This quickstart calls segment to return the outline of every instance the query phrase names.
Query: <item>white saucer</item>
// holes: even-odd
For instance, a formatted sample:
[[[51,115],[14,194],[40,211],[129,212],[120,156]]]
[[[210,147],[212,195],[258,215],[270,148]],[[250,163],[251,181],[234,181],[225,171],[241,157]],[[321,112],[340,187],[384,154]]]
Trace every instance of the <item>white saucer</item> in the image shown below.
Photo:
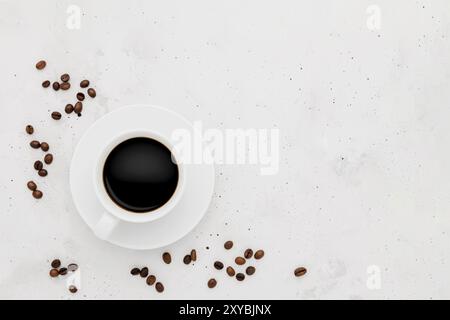
[[[79,141],[73,156],[70,171],[70,183],[73,200],[78,211],[83,219],[92,230],[105,210],[97,199],[92,176],[99,148],[119,131],[137,128],[146,128],[157,132],[162,136],[169,137],[174,129],[181,128],[192,130],[191,124],[179,114],[157,106],[141,105],[133,105],[116,110],[104,116],[93,124]],[[173,210],[166,215],[157,220],[145,223],[137,223],[121,222],[106,241],[122,247],[133,249],[153,249],[168,245],[182,238],[198,224],[208,209],[214,187],[214,167],[210,164],[204,164],[190,165],[185,165],[185,189],[181,199]]]

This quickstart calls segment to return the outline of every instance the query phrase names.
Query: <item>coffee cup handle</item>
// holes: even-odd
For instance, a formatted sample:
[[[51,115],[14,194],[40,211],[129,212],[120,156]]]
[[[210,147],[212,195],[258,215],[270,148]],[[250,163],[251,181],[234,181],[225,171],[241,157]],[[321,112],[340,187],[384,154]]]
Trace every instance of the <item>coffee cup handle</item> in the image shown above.
[[[105,211],[99,220],[94,227],[94,232],[97,237],[103,240],[104,240],[108,239],[111,234],[117,226],[119,223],[119,219],[118,219]]]

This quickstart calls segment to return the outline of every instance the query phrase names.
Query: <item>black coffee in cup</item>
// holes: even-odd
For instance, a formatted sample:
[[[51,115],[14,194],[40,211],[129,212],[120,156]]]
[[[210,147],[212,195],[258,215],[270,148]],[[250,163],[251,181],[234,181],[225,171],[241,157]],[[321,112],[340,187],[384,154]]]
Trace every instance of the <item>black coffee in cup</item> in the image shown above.
[[[124,141],[116,146],[107,157],[103,170],[103,181],[107,192],[112,200],[121,207],[132,212],[142,213],[158,209],[170,200],[174,193],[177,187],[179,178],[179,172],[177,164],[172,159],[172,153],[165,145],[158,141],[150,138],[142,137],[136,137]]]

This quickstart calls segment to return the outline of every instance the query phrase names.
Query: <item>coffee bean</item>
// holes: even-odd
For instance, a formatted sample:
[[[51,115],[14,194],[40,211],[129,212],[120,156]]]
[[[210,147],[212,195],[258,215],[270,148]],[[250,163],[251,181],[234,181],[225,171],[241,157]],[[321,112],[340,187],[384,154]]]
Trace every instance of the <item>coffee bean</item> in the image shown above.
[[[254,274],[256,270],[256,268],[252,266],[248,266],[250,267],[247,267],[245,271],[248,276],[249,274],[249,276]]]
[[[43,168],[43,163],[40,161],[38,160],[34,162],[34,169],[39,171],[40,170]]]
[[[43,194],[40,190],[34,190],[32,193],[33,197],[37,199],[38,199],[42,198]]]
[[[30,142],[30,146],[35,149],[41,148],[40,147],[40,142],[36,140],[34,140]]]
[[[80,83],[80,87],[83,88],[84,88],[88,87],[90,83],[89,80],[82,80]]]
[[[197,260],[197,256],[196,251],[195,249],[192,249],[191,252],[190,256],[191,255],[192,262],[193,261],[195,262]]]
[[[35,191],[37,188],[37,186],[35,182],[33,181],[29,181],[27,184],[28,189],[32,191]]]
[[[41,142],[41,146],[40,146],[42,151],[47,152],[49,149],[49,144],[45,142]]]
[[[62,75],[61,76],[60,78],[62,80],[60,81],[67,82],[70,80],[70,75],[66,73]]]
[[[245,264],[246,260],[242,257],[236,257],[235,259],[235,263],[238,265],[242,265]]]
[[[74,109],[73,105],[71,104],[67,104],[65,107],[65,112],[68,114],[72,113]]]
[[[299,267],[294,270],[294,274],[297,278],[298,277],[305,275],[307,273],[307,269],[303,267]]]
[[[264,254],[264,251],[262,250],[257,250],[254,255],[254,258],[258,260],[262,258],[263,258]]]
[[[226,241],[224,244],[224,248],[228,250],[232,248],[233,246],[233,242],[231,241]]]
[[[41,70],[45,68],[46,66],[46,61],[42,60],[38,61],[36,64],[36,68],[39,70]]]
[[[146,281],[147,285],[152,286],[156,281],[156,277],[153,275],[151,275],[147,277]]]
[[[171,257],[170,253],[166,252],[164,252],[162,256],[163,261],[167,264],[170,264],[171,262]]]
[[[217,285],[217,281],[213,278],[211,278],[208,282],[207,284],[209,288],[213,288]]]
[[[60,268],[59,271],[59,275],[66,275],[68,273],[68,269],[64,267],[62,268]]]
[[[42,177],[44,177],[48,175],[48,173],[46,169],[41,169],[38,171],[38,175]]]
[[[55,91],[58,91],[60,88],[60,84],[57,82],[53,82],[52,86]]]
[[[226,269],[227,274],[231,277],[233,277],[235,274],[235,270],[230,266],[229,265]]]
[[[218,270],[222,270],[224,266],[222,262],[218,261],[215,261],[214,263],[214,267]]]
[[[44,162],[47,164],[51,164],[53,160],[53,155],[49,153],[50,154],[46,154],[44,157]]]
[[[155,286],[157,292],[162,293],[164,291],[164,287],[162,283],[158,282],[157,282]]]
[[[95,98],[96,97],[96,93],[95,89],[91,88],[89,88],[87,92],[88,94],[91,98]]]
[[[236,279],[239,281],[243,281],[245,279],[245,275],[242,273],[237,273],[236,275]]]
[[[67,90],[70,89],[71,86],[69,82],[64,82],[60,84],[60,88],[63,90]]]
[[[190,255],[186,255],[183,259],[183,262],[186,264],[190,264],[192,259],[191,260],[191,256]]]
[[[52,268],[55,268],[56,269],[60,267],[61,265],[61,261],[58,259],[54,259],[51,263]]]
[[[145,267],[140,270],[140,275],[142,278],[146,278],[148,276],[149,270],[147,267]]]
[[[61,113],[56,111],[54,111],[53,113],[52,111],[51,117],[55,120],[60,120],[61,118]]]
[[[50,85],[50,81],[48,80],[46,80],[42,82],[42,87],[44,88],[48,88]]]
[[[50,277],[54,277],[52,278],[59,276],[59,271],[57,269],[53,268],[54,269],[51,269],[49,273]]]
[[[73,272],[74,272],[78,269],[78,265],[74,263],[69,264],[68,267],[67,265],[68,271]]]
[[[69,286],[69,291],[72,293],[76,293],[78,290],[76,286],[72,285]]]
[[[76,96],[79,101],[83,101],[85,99],[85,95],[83,93],[79,92],[76,94]]]
[[[131,269],[130,273],[133,275],[137,275],[140,274],[140,269],[138,268],[135,268]]]
[[[25,129],[26,129],[26,133],[30,134],[30,135],[34,133],[34,129],[32,125],[27,125]]]
[[[79,115],[80,114],[81,114],[83,107],[83,106],[82,102],[78,101],[78,103],[77,101],[74,107],[74,112]]]
[[[253,255],[253,250],[251,249],[247,249],[246,251],[245,249],[244,256],[246,259],[250,259]]]

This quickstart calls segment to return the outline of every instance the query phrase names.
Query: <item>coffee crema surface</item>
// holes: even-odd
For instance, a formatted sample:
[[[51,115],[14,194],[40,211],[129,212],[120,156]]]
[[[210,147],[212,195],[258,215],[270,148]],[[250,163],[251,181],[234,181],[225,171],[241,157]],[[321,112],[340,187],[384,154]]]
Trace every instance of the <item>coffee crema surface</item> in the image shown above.
[[[142,137],[136,137],[124,141],[116,146],[110,153],[105,162],[103,170],[103,180],[105,188],[111,199],[122,208],[133,212],[142,213],[156,210],[168,202],[173,195],[177,187],[179,178],[179,172],[177,164],[172,161],[172,153],[165,145],[158,141],[150,138]]]

